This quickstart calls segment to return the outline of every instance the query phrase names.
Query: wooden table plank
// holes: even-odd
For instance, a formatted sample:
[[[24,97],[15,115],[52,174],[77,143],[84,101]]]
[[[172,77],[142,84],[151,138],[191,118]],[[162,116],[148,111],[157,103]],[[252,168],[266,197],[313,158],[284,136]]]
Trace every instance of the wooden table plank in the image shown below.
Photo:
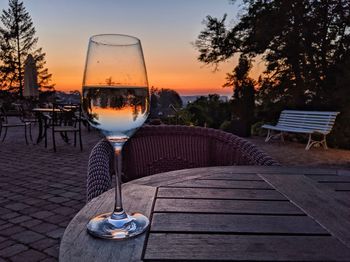
[[[349,181],[350,177],[343,176],[337,175],[332,175],[328,176],[322,175],[321,176],[317,175],[310,175],[306,176],[313,181],[317,182],[317,187],[324,193],[332,197],[337,200],[338,204],[339,203],[343,206],[350,207],[350,190],[342,190],[338,188],[336,191],[337,184],[338,185],[343,183],[346,185],[350,185]]]
[[[346,176],[332,175],[308,175],[308,177],[313,179],[314,180],[318,182],[346,182],[350,183],[350,177]]]
[[[209,213],[253,214],[275,214],[298,215],[302,215],[304,214],[299,208],[295,207],[292,203],[284,201],[267,201],[225,200],[219,200],[213,199],[209,200],[205,199],[167,199],[157,198],[154,208],[154,212],[179,212],[196,213],[200,212]]]
[[[259,174],[263,178],[285,196],[298,206],[306,213],[327,229],[330,233],[339,239],[349,247],[350,247],[350,209],[346,206],[340,205],[336,199],[320,188],[318,184],[305,176],[292,176],[294,177],[287,176],[273,175]]]
[[[330,234],[312,219],[306,216],[285,216],[271,215],[267,216],[261,215],[242,215],[220,214],[204,214],[182,213],[154,213],[153,216],[151,228],[151,232],[188,232],[225,233],[223,234],[234,233],[275,234],[287,234],[285,235],[298,234],[310,235],[313,234]]]
[[[194,187],[215,188],[237,188],[256,189],[272,189],[272,187],[264,181],[243,181],[221,180],[202,180],[196,179],[194,180],[189,180],[169,185],[167,186],[172,187]]]
[[[258,174],[246,173],[230,173],[224,172],[226,173],[214,173],[204,177],[203,179],[207,179],[222,180],[253,180],[262,181],[264,180],[257,175]],[[202,179],[203,178],[200,178],[198,179]]]
[[[86,225],[91,217],[99,214],[113,211],[114,200],[112,192],[108,191],[90,202],[75,216],[68,226],[61,241],[59,259],[61,262],[82,261],[86,262],[91,261],[140,261],[144,242],[146,235],[145,233],[131,240],[123,241],[114,241],[95,238],[88,234],[86,230]],[[155,188],[147,186],[131,185],[126,184],[123,188],[124,203],[124,207],[127,212],[140,212],[149,217],[150,217],[151,209],[156,190]]]
[[[221,190],[210,188],[192,188],[170,187],[160,187],[158,190],[157,197],[164,198],[200,198],[223,199],[248,199],[255,200],[253,199],[264,200],[284,200],[288,201],[288,199],[286,198],[276,190],[265,190],[243,189],[219,189]]]
[[[349,204],[350,204],[350,191],[335,191],[334,194],[336,197],[345,201]]]
[[[330,182],[326,183],[328,182],[323,182],[319,184],[323,184],[321,185],[326,186],[331,189],[337,191],[343,191],[347,192],[346,191],[350,192],[350,183],[348,182],[344,183],[346,182],[334,182],[328,183]]]
[[[177,234],[155,233],[149,235],[146,251],[144,257],[145,260],[187,260],[197,260],[202,261],[206,260],[253,261],[349,261],[350,255],[350,250],[335,238],[327,236],[258,236],[236,235],[194,234]]]
[[[166,185],[184,181],[203,177],[203,174],[207,168],[199,168],[197,169],[188,169],[172,171],[154,175],[148,176],[128,182],[128,184],[146,185],[151,186],[160,186],[158,185],[166,186]],[[219,167],[218,170],[222,170]]]
[[[313,175],[336,175],[338,171],[335,169],[323,168],[293,167],[271,166],[219,166],[217,167],[207,167],[191,169],[177,170],[163,173],[145,177],[132,181],[128,182],[129,184],[133,184],[153,186],[164,186],[178,182],[194,179],[198,178],[209,177],[214,174],[238,174],[240,175],[245,174],[260,173],[271,174],[294,175],[308,174]]]

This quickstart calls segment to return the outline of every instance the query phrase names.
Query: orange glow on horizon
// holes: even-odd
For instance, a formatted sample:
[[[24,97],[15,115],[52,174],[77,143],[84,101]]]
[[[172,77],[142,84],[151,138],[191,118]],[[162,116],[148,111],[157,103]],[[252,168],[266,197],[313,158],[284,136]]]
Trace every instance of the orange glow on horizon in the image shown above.
[[[163,88],[172,89],[176,91],[181,95],[201,95],[217,93],[223,95],[232,95],[232,88],[226,87],[222,87],[225,81],[226,72],[214,73],[210,73],[209,77],[204,78],[200,76],[196,79],[193,77],[188,76],[168,75],[161,75],[154,80],[153,81],[154,77],[149,77],[149,87],[152,87],[160,89]],[[82,74],[81,70],[77,70],[76,75],[72,70],[67,72],[63,71],[58,71],[54,74],[53,81],[56,84],[55,89],[59,91],[67,92],[76,90],[81,91],[82,87]]]
[[[238,60],[236,56],[232,59],[219,65],[219,70],[214,72],[212,67],[204,65],[197,60],[197,51],[192,48],[181,50],[177,50],[172,53],[157,53],[156,49],[146,46],[147,53],[145,53],[145,58],[149,83],[149,87],[173,89],[181,95],[204,95],[216,93],[222,95],[232,96],[232,88],[224,88],[222,87],[226,80],[226,74],[232,71],[237,64]],[[60,52],[58,48],[54,52],[48,53],[47,64],[50,72],[53,76],[52,79],[56,90],[67,92],[77,90],[81,91],[86,51],[82,47],[76,55],[75,59],[70,60],[66,58],[74,55],[72,49],[68,55]],[[263,72],[264,66],[259,57],[254,64],[250,74],[255,80]],[[50,61],[55,62],[51,65]]]

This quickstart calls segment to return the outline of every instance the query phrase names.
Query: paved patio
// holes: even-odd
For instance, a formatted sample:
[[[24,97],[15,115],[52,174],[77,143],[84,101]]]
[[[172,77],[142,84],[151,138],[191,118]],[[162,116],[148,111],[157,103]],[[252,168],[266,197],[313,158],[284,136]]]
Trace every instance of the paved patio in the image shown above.
[[[88,132],[84,127],[83,132],[83,139],[84,149],[82,153],[71,145],[67,145],[58,138],[57,153],[53,152],[50,133],[48,148],[44,148],[44,143],[37,145],[26,145],[22,129],[12,129],[4,143],[0,143],[0,261],[57,261],[59,242],[68,223],[85,204],[85,194],[86,172],[89,153],[93,146],[101,137],[96,131]],[[260,146],[283,164],[288,165],[302,165],[340,168],[346,172],[350,172],[350,151],[331,149],[327,151],[316,149],[306,152],[302,144],[286,142],[288,145],[275,142],[266,145],[261,138],[249,138]],[[34,127],[34,138],[37,133],[37,127]]]
[[[89,132],[83,127],[83,141],[84,149],[81,153],[78,147],[65,144],[61,139],[57,139],[58,145],[56,154],[53,152],[50,133],[48,148],[45,148],[43,141],[38,145],[26,145],[22,128],[17,128],[9,131],[5,141],[0,144],[0,261],[57,261],[60,238],[69,222],[85,203],[85,194],[86,172],[89,153],[93,146],[100,138],[99,134],[95,131]],[[36,138],[37,128],[35,125],[33,134]]]

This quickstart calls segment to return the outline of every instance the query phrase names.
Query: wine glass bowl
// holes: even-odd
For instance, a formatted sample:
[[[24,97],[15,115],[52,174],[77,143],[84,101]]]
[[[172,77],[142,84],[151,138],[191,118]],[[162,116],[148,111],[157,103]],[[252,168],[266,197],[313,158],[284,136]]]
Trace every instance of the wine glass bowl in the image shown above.
[[[145,231],[149,225],[149,219],[142,214],[136,213],[129,215],[124,211],[122,204],[121,183],[121,152],[124,144],[146,120],[149,113],[149,92],[147,76],[140,40],[132,36],[111,34],[91,36],[89,43],[83,81],[82,103],[84,112],[90,124],[101,131],[112,145],[116,154],[115,167],[116,176],[115,197],[115,204],[113,212],[99,215],[91,219],[87,226],[88,232],[97,237],[111,239],[124,239],[138,235]]]

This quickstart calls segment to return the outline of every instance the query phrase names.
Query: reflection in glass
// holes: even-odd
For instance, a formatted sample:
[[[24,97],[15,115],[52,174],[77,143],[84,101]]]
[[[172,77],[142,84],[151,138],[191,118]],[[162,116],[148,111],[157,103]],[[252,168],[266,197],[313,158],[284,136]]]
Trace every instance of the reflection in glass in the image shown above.
[[[126,134],[130,137],[136,130],[136,129],[144,123],[148,115],[149,99],[147,87],[122,87],[114,86],[92,87],[83,87],[84,106],[89,121],[93,124],[93,126],[99,129],[107,136],[113,133],[118,132]]]

